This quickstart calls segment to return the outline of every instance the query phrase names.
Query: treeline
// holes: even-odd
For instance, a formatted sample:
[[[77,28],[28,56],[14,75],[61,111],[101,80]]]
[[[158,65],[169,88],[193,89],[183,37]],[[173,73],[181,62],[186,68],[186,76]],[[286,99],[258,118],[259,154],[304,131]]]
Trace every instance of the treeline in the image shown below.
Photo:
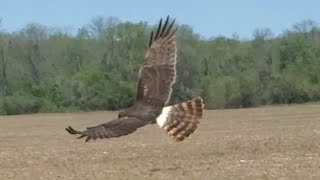
[[[71,35],[61,30],[33,23],[16,32],[0,31],[0,114],[17,114],[26,113],[89,110],[114,110],[130,106],[135,100],[137,73],[145,55],[151,30],[156,27],[143,22],[139,23],[121,22],[116,18],[104,18],[100,17],[94,19],[87,25],[79,29],[76,35]],[[200,94],[205,100],[206,108],[229,108],[248,107],[271,104],[284,104],[316,101],[320,100],[320,30],[314,21],[302,21],[278,36],[273,36],[271,30],[262,28],[254,31],[252,40],[242,40],[235,35],[230,38],[220,36],[208,39],[202,38],[186,25],[180,25],[178,33],[178,78],[172,95],[171,104],[185,100]],[[1,30],[5,27],[2,23]]]

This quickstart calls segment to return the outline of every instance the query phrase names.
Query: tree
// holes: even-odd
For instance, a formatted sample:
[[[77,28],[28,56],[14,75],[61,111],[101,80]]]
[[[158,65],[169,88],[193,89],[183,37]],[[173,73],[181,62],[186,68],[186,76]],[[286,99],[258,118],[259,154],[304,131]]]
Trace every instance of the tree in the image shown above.
[[[79,28],[76,35],[68,34],[65,30],[55,27],[49,27],[35,23],[30,23],[17,32],[8,32],[0,31],[0,114],[11,114],[79,110],[114,110],[127,107],[133,103],[137,89],[137,73],[143,61],[148,45],[151,30],[155,29],[145,22],[134,23],[130,22],[122,22],[116,17],[94,17],[89,24]],[[232,37],[216,36],[206,39],[195,33],[191,26],[181,24],[178,31],[178,57],[177,71],[178,77],[174,85],[170,104],[176,103],[198,95],[203,97],[207,108],[228,108],[251,107],[269,104],[292,103],[300,103],[320,100],[320,29],[314,21],[307,20],[295,24],[279,36],[275,36],[269,28],[258,28],[253,30],[253,40],[241,40],[235,32]]]

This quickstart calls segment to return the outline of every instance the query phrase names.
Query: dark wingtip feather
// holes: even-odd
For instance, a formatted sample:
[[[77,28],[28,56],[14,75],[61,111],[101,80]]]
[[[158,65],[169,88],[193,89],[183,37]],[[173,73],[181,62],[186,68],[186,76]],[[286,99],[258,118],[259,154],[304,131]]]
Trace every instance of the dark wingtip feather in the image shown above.
[[[80,139],[86,136],[86,135],[83,134],[76,139]]]
[[[82,134],[80,132],[75,130],[70,126],[66,127],[68,128],[65,128],[67,132],[69,132],[71,134]]]
[[[151,34],[149,42],[149,48],[152,45],[153,41],[157,40],[160,37],[172,36],[177,30],[177,28],[172,31],[173,25],[174,27],[175,20],[174,18],[170,24],[169,25],[170,15],[167,15],[164,25],[162,27],[162,18],[160,19],[158,27],[156,33],[155,31],[155,36],[152,35],[154,35],[154,31],[151,32]]]
[[[162,23],[162,18],[161,18],[158,26],[156,34],[154,39],[156,40],[158,37],[161,29]]]
[[[87,142],[93,138],[90,137],[88,135],[85,141],[86,142]]]
[[[172,28],[175,22],[175,19],[173,19],[167,30],[164,34],[164,36],[168,36],[169,35]],[[176,32],[178,28],[175,28],[172,32],[171,34],[174,34]]]
[[[153,32],[152,30],[149,42],[149,48],[151,46],[153,39]]]
[[[165,23],[161,31],[160,36],[161,38],[163,36],[168,24],[169,20],[169,14],[166,19]]]
[[[82,135],[76,138],[79,139],[86,137],[86,135],[81,133],[81,132],[74,129],[70,126],[67,126],[69,127],[65,128],[68,133],[69,131],[69,133],[74,135],[79,134],[80,134]],[[92,138],[87,136],[85,143],[86,142],[87,142]]]

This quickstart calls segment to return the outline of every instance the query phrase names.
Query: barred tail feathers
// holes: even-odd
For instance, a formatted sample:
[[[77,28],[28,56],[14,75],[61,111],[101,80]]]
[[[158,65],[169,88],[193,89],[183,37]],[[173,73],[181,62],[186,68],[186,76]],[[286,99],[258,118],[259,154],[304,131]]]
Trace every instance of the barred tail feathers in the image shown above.
[[[163,108],[162,113],[157,119],[157,123],[160,127],[166,131],[166,133],[177,141],[182,141],[187,137],[188,137],[196,130],[202,116],[203,111],[204,107],[203,99],[200,97],[196,97],[188,101],[182,102],[182,103],[169,106]]]

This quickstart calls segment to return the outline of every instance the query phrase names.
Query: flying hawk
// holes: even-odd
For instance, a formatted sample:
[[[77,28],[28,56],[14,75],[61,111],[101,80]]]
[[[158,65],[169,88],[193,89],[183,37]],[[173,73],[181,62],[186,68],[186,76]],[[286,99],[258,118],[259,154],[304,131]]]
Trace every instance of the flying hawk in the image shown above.
[[[157,123],[160,127],[165,130],[167,134],[177,141],[182,141],[196,130],[198,124],[202,116],[204,105],[203,101],[201,97],[194,97],[193,99],[177,104],[169,106],[167,104],[170,99],[173,85],[176,79],[176,61],[177,57],[176,52],[176,32],[178,28],[173,28],[175,19],[169,24],[169,16],[167,16],[166,20],[162,26],[162,19],[161,17],[155,36],[152,30],[147,52],[146,52],[144,64],[141,67],[138,74],[137,91],[137,95],[135,104],[119,113],[117,118],[108,122],[95,126],[89,127],[84,131],[78,131],[69,126],[66,130],[71,134],[79,134],[79,138],[87,137],[85,143],[91,139],[95,140],[98,138],[111,138],[118,137],[130,134],[134,132],[139,128],[148,124],[153,124]]]

